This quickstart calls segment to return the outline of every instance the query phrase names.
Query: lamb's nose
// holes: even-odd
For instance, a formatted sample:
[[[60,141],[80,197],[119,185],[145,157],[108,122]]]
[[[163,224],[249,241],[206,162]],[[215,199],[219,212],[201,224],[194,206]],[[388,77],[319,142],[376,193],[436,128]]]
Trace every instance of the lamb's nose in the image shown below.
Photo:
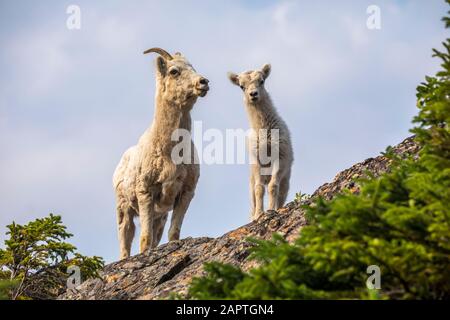
[[[259,94],[258,93],[257,91],[254,91],[250,92],[250,94],[251,97],[255,97]]]
[[[199,84],[203,85],[207,85],[209,82],[209,80],[205,78],[202,77],[199,81]]]

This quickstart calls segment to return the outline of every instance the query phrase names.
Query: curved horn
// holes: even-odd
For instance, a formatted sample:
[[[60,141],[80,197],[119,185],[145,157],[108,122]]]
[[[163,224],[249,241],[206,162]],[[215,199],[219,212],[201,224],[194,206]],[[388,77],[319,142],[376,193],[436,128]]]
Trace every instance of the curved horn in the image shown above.
[[[144,50],[144,54],[150,53],[153,52],[160,54],[160,55],[169,60],[171,60],[173,59],[172,55],[163,49],[155,47],[153,48],[151,48],[145,51]]]

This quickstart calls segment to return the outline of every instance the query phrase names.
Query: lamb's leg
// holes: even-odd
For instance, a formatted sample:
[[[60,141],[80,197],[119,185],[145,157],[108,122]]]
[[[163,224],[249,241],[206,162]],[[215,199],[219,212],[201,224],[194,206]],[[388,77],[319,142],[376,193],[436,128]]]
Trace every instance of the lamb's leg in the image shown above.
[[[152,199],[149,193],[138,193],[138,197],[139,215],[141,231],[140,238],[140,253],[144,252],[151,247],[153,240],[153,228],[155,212],[154,212]]]
[[[169,231],[169,241],[179,240],[182,223],[186,212],[192,199],[194,195],[194,191],[184,191],[180,196],[178,200],[175,205],[172,215],[171,220],[171,225]]]
[[[271,210],[277,210],[279,207],[279,199],[278,201],[279,195],[280,181],[278,173],[274,175],[273,174],[268,185],[268,190],[269,198],[268,209]]]
[[[278,208],[281,208],[285,203],[288,194],[289,188],[289,184],[290,176],[288,173],[288,175],[283,177],[280,183],[279,193],[278,198]]]
[[[120,248],[120,259],[124,259],[129,257],[131,252],[131,247],[135,232],[135,225],[133,220],[135,213],[134,209],[128,208],[123,208],[117,207],[117,213],[118,233]]]
[[[157,247],[161,240],[166,222],[167,220],[167,213],[166,213],[161,216],[156,219],[155,218],[153,229],[153,237],[152,248],[153,248]]]
[[[264,211],[264,199],[265,187],[261,179],[260,175],[256,175],[255,178],[254,188],[255,200],[255,209],[253,219],[254,220],[258,219],[263,213]]]
[[[255,194],[255,180],[253,174],[251,174],[250,179],[250,183],[249,187],[250,191],[250,198],[251,206],[250,217],[252,220],[255,214],[255,201],[256,203]]]

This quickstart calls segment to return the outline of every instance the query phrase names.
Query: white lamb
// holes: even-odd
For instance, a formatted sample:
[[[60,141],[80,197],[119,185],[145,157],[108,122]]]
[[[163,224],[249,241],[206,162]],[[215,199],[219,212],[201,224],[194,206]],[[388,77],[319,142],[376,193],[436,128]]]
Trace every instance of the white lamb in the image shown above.
[[[229,73],[228,76],[232,83],[240,87],[244,93],[244,102],[253,134],[249,138],[250,151],[255,161],[251,165],[250,189],[251,195],[251,216],[253,220],[258,219],[260,215],[264,212],[264,198],[265,186],[268,186],[269,201],[268,206],[268,210],[276,210],[284,205],[289,189],[289,183],[293,158],[293,153],[289,131],[286,124],[279,115],[273,104],[269,95],[264,86],[265,81],[269,76],[271,69],[270,65],[266,63],[261,70],[249,71],[244,72],[238,75],[234,73]],[[278,153],[278,160],[271,163],[266,163],[262,162],[260,157],[262,148],[267,148],[268,156],[276,154],[275,149]],[[278,133],[279,138],[275,139],[271,134],[271,129]],[[267,168],[271,169],[267,174]]]

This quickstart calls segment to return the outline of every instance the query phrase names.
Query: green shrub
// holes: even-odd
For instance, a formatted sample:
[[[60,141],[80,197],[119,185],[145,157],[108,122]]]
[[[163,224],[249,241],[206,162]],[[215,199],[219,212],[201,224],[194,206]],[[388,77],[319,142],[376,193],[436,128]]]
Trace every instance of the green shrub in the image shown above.
[[[6,280],[0,280],[0,300],[6,300],[10,299],[10,292],[14,290],[14,289],[17,285],[17,283],[16,281]]]
[[[86,257],[76,252],[76,247],[66,242],[72,235],[66,231],[66,227],[62,224],[61,217],[50,214],[48,217],[36,220],[24,225],[13,223],[7,226],[9,239],[5,240],[5,248],[0,250],[0,298],[19,299],[48,299],[56,297],[65,287],[68,276],[67,271],[68,266],[78,266],[82,275],[85,279],[98,276],[97,271],[105,265],[100,257]]]
[[[387,155],[393,159],[391,171],[378,178],[369,179],[361,182],[361,191],[358,195],[345,192],[330,201],[315,199],[315,205],[304,208],[310,225],[303,228],[299,238],[291,245],[277,234],[271,241],[252,240],[256,243],[249,258],[258,260],[259,266],[246,273],[238,268],[215,263],[206,265],[207,276],[193,280],[188,294],[195,299],[383,299],[450,299],[450,135],[448,126],[450,114],[450,40],[446,39],[443,53],[434,49],[434,55],[442,60],[442,70],[434,77],[426,77],[426,81],[417,88],[419,114],[413,119],[417,126],[411,130],[422,148],[417,159],[410,157],[401,160],[388,151]],[[367,290],[366,281],[369,275],[366,271],[369,265],[377,265],[381,271],[381,290]],[[445,17],[446,26],[450,27],[450,19]]]

